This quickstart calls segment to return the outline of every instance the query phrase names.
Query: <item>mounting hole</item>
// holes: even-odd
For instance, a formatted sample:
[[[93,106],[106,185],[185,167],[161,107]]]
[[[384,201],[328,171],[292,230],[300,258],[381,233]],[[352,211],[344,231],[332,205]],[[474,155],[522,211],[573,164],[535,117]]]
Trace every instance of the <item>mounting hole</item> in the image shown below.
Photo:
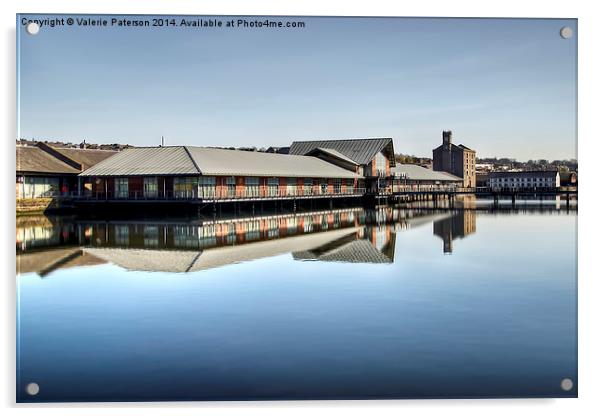
[[[36,383],[28,383],[26,387],[26,393],[31,396],[34,396],[38,394],[40,389],[38,384]]]
[[[565,26],[560,29],[560,36],[564,39],[568,39],[572,37],[573,35],[573,31],[571,27]]]
[[[560,386],[564,391],[569,391],[573,389],[573,381],[569,378],[565,378],[561,381]]]

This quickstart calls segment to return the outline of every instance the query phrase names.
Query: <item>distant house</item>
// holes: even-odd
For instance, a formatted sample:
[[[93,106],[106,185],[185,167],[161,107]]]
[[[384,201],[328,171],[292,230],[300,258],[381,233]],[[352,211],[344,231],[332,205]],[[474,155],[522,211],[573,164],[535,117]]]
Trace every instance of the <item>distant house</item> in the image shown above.
[[[447,172],[463,179],[463,186],[471,188],[476,186],[476,151],[473,150],[461,144],[457,145],[452,143],[452,131],[443,131],[442,136],[443,141],[441,145],[433,150],[433,170]]]
[[[16,146],[16,199],[44,198],[70,195],[77,192],[77,175],[85,169],[90,167],[116,153],[115,151],[70,148],[57,148],[40,142],[33,146]]]
[[[389,178],[391,173],[390,169],[395,166],[395,158],[393,142],[392,138],[370,138],[364,139],[323,140],[303,141],[294,141],[290,147],[289,154],[314,156],[363,176],[366,180],[366,189],[372,193],[390,192],[390,182],[383,178]]]
[[[509,172],[491,172],[489,175],[489,187],[495,190],[523,190],[547,188],[556,188],[560,186],[560,176],[558,171],[523,171]]]

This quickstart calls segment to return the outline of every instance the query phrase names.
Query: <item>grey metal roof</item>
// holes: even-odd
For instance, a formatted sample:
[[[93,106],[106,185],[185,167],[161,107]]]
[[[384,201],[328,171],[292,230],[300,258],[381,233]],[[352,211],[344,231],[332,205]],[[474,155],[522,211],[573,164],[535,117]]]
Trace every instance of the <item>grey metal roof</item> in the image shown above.
[[[81,173],[81,176],[128,176],[151,175],[173,175],[198,174],[199,172],[185,148],[181,146],[173,147],[150,147],[130,148],[120,152],[102,161]]]
[[[190,154],[203,175],[226,175],[249,176],[269,176],[292,177],[354,178],[359,176],[354,173],[322,160],[316,157],[258,152],[198,147],[187,147]]]
[[[542,177],[549,178],[555,178],[558,173],[557,171],[518,171],[514,172],[489,172],[489,178],[506,178],[515,177],[536,178]]]
[[[404,176],[410,180],[437,181],[462,181],[462,179],[454,175],[445,172],[428,169],[418,165],[408,164],[397,164],[395,167],[391,168],[391,175]]]
[[[357,178],[356,174],[315,157],[212,148],[184,146],[174,147],[131,148],[119,153],[83,172],[81,176],[124,176],[147,175],[201,175],[288,177]]]
[[[289,153],[295,155],[305,155],[317,148],[321,148],[332,149],[337,151],[349,158],[358,164],[364,165],[370,162],[377,153],[386,149],[392,166],[394,165],[394,155],[393,142],[392,138],[368,138],[366,139],[321,140],[311,141],[294,141],[291,145]]]
[[[357,263],[392,263],[393,259],[380,251],[376,248],[366,239],[361,239],[348,242],[340,246],[326,252],[312,251],[297,251],[293,253],[294,260],[312,260],[332,262]]]
[[[354,165],[358,165],[358,163],[346,156],[334,149],[328,148],[320,148],[322,147],[314,149],[316,151],[322,152],[329,155],[347,162]],[[310,152],[308,153],[312,154],[315,152]]]

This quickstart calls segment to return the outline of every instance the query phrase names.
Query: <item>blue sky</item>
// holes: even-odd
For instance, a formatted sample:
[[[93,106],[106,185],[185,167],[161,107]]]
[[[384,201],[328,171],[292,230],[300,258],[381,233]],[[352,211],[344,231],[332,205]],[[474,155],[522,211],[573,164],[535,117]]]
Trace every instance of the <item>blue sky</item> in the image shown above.
[[[365,18],[304,18],[274,19],[306,22],[303,29],[273,29],[125,28],[43,27],[37,36],[29,36],[19,24],[19,137],[28,138],[157,146],[164,135],[167,145],[284,146],[297,139],[368,137],[394,137],[396,152],[431,157],[431,149],[440,144],[442,129],[454,130],[454,141],[476,149],[478,157],[512,157],[522,160],[539,158],[560,159],[576,157],[576,38],[562,39],[558,32],[565,24],[577,32],[576,20]]]

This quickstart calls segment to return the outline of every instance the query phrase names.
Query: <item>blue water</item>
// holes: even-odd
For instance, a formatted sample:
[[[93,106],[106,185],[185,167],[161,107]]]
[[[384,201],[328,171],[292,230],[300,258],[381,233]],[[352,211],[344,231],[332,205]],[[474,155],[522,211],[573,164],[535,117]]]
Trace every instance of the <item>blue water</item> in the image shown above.
[[[149,267],[132,266],[118,260],[77,267],[59,267],[49,273],[32,271],[18,275],[18,401],[124,401],[191,400],[514,397],[577,397],[577,365],[576,212],[551,211],[502,214],[474,211],[463,231],[453,230],[450,250],[435,232],[441,213],[403,227],[394,223],[365,227],[352,240],[364,238],[372,232],[389,231],[388,251],[372,240],[391,260],[380,263],[359,260],[352,263],[325,257],[301,260],[301,256],[285,252],[185,273],[149,271]],[[146,249],[128,243],[116,249],[128,258]],[[40,384],[40,394],[28,397],[24,388],[30,381]],[[574,388],[566,393],[559,386],[564,377],[574,380]],[[100,244],[94,235],[82,247]],[[449,214],[443,213],[443,225],[451,225]],[[338,248],[327,252],[344,256]]]

